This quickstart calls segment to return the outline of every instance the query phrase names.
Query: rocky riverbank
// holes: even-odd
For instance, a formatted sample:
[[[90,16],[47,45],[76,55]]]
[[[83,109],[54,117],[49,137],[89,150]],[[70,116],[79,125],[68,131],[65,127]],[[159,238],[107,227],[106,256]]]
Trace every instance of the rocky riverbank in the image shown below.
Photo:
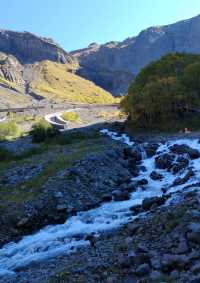
[[[40,232],[26,239],[18,244],[0,250],[0,269],[14,270],[17,274],[11,274],[10,282],[148,282],[198,282],[198,262],[200,254],[199,249],[199,170],[200,146],[197,139],[167,139],[161,143],[155,140],[146,142],[141,140],[131,141],[124,135],[118,135],[114,132],[104,131],[116,142],[104,136],[90,142],[89,147],[94,141],[104,145],[100,152],[87,155],[81,158],[76,158],[70,166],[64,162],[63,167],[48,176],[40,187],[39,194],[15,207],[11,204],[2,215],[1,220],[1,244],[14,240],[19,240],[22,235],[29,234],[48,224],[62,223],[67,219],[64,225],[46,228],[45,233]],[[62,154],[70,150],[68,146],[62,149]],[[58,154],[57,148],[51,159]],[[133,145],[128,147],[123,142]],[[2,280],[6,279],[7,273]],[[55,251],[59,248],[60,252]]]

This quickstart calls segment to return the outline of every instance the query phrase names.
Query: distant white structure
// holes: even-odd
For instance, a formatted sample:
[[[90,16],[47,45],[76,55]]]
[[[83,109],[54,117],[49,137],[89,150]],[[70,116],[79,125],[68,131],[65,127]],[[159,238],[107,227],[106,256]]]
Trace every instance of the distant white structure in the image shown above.
[[[6,116],[2,118],[0,118],[0,123],[5,121],[7,118]]]

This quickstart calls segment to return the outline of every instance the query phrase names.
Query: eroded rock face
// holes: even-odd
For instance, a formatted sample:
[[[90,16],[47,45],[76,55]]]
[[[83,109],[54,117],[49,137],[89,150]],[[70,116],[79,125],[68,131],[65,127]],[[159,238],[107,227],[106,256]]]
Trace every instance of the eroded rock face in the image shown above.
[[[75,51],[71,53],[71,54],[80,61],[81,69],[77,72],[82,76],[93,81],[97,84],[116,95],[125,94],[127,91],[128,86],[134,77],[147,64],[158,59],[162,56],[168,53],[180,52],[193,53],[200,53],[200,35],[199,31],[200,27],[200,15],[189,20],[183,21],[170,25],[158,27],[151,27],[141,32],[138,36],[129,38],[121,42],[110,42],[103,45],[93,44],[84,49]]]
[[[23,85],[24,83],[23,77],[22,76],[22,72],[23,68],[19,61],[13,56],[12,55],[8,55],[4,53],[0,52],[0,77],[4,78],[9,81],[12,82],[16,83],[18,85]]]
[[[48,60],[64,63],[71,62],[72,60],[71,56],[66,52],[57,44],[51,39],[39,37],[35,35],[28,32],[16,32],[4,30],[0,30],[0,51],[9,54],[11,54],[17,58],[20,62],[25,63],[32,63],[37,61]]]

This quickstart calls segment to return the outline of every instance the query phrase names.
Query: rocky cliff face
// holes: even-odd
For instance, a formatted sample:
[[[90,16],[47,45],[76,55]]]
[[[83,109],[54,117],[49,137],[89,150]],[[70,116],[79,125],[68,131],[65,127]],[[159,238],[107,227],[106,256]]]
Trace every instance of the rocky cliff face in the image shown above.
[[[23,76],[22,78],[23,67],[15,57],[11,55],[8,55],[4,53],[0,52],[0,77],[4,78],[8,81],[15,83],[18,85],[23,85],[24,83]]]
[[[89,45],[88,48],[71,52],[71,55],[79,60],[81,67],[77,72],[80,75],[94,81],[94,82],[107,90],[111,91],[114,95],[118,95],[126,93],[129,84],[134,77],[144,66],[153,61],[168,53],[178,52],[195,53],[200,53],[200,15],[191,19],[183,21],[170,25],[158,27],[151,27],[143,31],[136,37],[129,38],[122,42],[110,42],[103,45],[93,44]]]
[[[67,63],[72,62],[71,56],[66,52],[57,44],[51,39],[39,37],[35,35],[28,32],[16,32],[4,30],[0,30],[0,51],[9,54],[11,54],[17,58],[21,63],[33,63],[37,61],[48,60],[54,61],[62,63]]]

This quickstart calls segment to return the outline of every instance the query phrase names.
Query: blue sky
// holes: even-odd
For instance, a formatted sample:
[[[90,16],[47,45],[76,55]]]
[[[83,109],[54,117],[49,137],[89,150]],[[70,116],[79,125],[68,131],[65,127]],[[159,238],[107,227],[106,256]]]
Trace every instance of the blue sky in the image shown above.
[[[104,43],[113,40],[119,41],[131,36],[137,35],[143,29],[153,25],[160,25],[172,23],[180,20],[189,18],[200,14],[200,0],[5,0],[0,0],[1,7],[0,28],[21,31],[29,31],[42,36],[51,37],[64,47],[68,51],[80,48],[85,47],[92,42]]]

